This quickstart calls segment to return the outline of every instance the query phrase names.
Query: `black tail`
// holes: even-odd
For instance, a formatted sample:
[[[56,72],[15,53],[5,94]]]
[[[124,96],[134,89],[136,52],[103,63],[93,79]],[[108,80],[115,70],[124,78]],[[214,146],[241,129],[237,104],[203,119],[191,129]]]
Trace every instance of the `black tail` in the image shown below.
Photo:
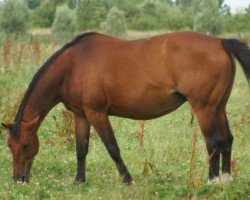
[[[250,80],[250,50],[247,44],[235,39],[222,39],[222,44],[225,49],[229,54],[233,54],[233,56],[235,56],[241,65],[248,81],[249,84]]]

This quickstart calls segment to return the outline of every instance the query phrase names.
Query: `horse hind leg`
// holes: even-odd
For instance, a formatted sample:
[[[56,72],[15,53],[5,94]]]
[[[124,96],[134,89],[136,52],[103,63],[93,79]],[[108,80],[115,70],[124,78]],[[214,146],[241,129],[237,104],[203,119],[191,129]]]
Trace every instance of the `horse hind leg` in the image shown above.
[[[220,155],[220,148],[221,140],[219,132],[219,128],[217,125],[214,109],[212,108],[207,107],[197,110],[194,109],[202,132],[205,139],[206,146],[209,156],[209,183],[219,181],[219,175]]]
[[[231,154],[232,150],[233,136],[231,132],[229,127],[227,118],[225,110],[221,112],[217,113],[216,117],[217,119],[219,129],[221,137],[221,143],[220,150],[222,157],[222,169],[221,182],[228,182],[232,180],[231,173]]]
[[[233,60],[231,60],[231,69],[232,69],[229,83],[225,90],[224,96],[223,97],[220,103],[217,108],[216,113],[216,118],[221,138],[221,145],[220,150],[222,157],[222,171],[221,182],[227,182],[232,180],[231,173],[231,156],[232,150],[233,136],[230,130],[228,120],[227,121],[226,106],[227,102],[231,93],[235,75],[235,65]]]

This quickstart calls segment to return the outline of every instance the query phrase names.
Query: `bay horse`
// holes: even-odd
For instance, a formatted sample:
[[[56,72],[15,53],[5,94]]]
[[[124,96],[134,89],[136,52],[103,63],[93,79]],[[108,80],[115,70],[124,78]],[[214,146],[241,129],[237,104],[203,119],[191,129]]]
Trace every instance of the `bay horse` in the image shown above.
[[[32,161],[38,152],[39,144],[37,133],[40,124],[51,109],[61,101],[67,109],[73,112],[75,121],[76,138],[77,169],[75,182],[85,182],[85,164],[89,141],[90,128],[91,124],[96,130],[111,157],[114,161],[124,182],[130,184],[132,179],[120,155],[120,151],[108,117],[110,115],[126,118],[144,120],[151,119],[165,115],[175,110],[185,102],[189,103],[198,120],[199,125],[204,136],[207,150],[210,158],[209,163],[209,181],[218,180],[219,176],[220,156],[222,156],[222,172],[221,179],[231,180],[230,174],[231,152],[233,137],[229,127],[226,112],[226,105],[231,92],[234,80],[236,68],[233,57],[237,58],[241,65],[248,81],[250,80],[250,50],[246,44],[236,39],[223,39],[192,32],[182,32],[170,33],[139,40],[126,41],[102,34],[92,32],[80,35],[60,49],[46,61],[34,76],[22,100],[13,123],[2,123],[3,126],[9,130],[8,144],[13,156],[13,177],[15,181],[28,182]]]

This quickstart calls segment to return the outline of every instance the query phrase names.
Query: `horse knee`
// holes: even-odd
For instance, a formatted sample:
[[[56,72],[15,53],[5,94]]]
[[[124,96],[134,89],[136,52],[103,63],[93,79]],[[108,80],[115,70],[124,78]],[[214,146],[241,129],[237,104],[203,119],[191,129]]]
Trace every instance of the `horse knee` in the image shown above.
[[[217,137],[213,137],[213,138],[206,139],[206,144],[207,150],[210,156],[212,154],[217,154],[219,152],[221,144],[221,140]]]

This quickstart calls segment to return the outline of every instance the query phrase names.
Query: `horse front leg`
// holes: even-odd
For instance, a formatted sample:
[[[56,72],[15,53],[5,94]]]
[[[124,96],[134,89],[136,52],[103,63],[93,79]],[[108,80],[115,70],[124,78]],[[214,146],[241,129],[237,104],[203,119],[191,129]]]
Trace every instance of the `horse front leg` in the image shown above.
[[[132,183],[132,179],[130,174],[127,169],[121,157],[119,148],[115,137],[111,126],[110,122],[106,113],[102,113],[90,110],[86,112],[87,118],[91,124],[92,125],[93,125],[104,144],[108,152],[115,163],[119,172],[120,176],[123,178],[123,182],[130,184]]]
[[[86,157],[88,152],[89,139],[90,131],[90,125],[86,118],[79,117],[75,115],[74,116],[75,120],[76,140],[76,148],[77,164],[77,168],[75,180],[76,183],[81,183],[86,181],[85,172],[86,161]]]

